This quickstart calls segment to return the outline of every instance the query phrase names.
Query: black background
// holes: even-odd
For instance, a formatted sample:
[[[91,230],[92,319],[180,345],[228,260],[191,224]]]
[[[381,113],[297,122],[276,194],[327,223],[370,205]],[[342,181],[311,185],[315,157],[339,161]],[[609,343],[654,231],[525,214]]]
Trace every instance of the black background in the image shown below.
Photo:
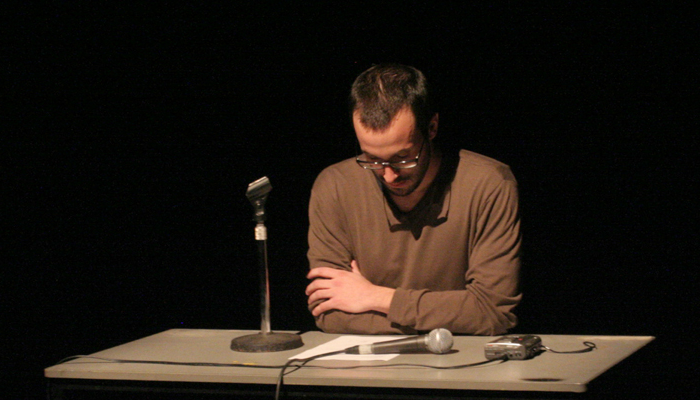
[[[303,7],[290,4],[235,6],[148,2],[148,6],[52,3],[39,7],[12,10],[1,30],[5,55],[2,118],[2,212],[3,314],[8,371],[3,375],[6,387],[17,388],[17,398],[41,396],[43,370],[65,356],[90,353],[171,328],[259,329],[257,255],[253,234],[252,209],[244,195],[249,182],[268,175],[274,188],[267,203],[273,329],[316,329],[305,305],[307,202],[313,179],[327,165],[355,154],[345,97],[355,76],[376,62],[400,62],[418,67],[433,81],[440,95],[440,139],[444,145],[468,148],[510,164],[519,182],[525,242],[524,296],[517,332],[553,334],[654,335],[658,340],[634,357],[644,361],[644,380],[670,382],[677,378],[672,369],[690,356],[668,352],[670,343],[691,332],[696,263],[691,256],[698,233],[693,189],[697,189],[696,109],[690,108],[698,86],[686,42],[693,29],[682,10],[638,5],[634,8],[585,6],[564,2],[553,8],[533,8],[492,1],[475,7],[408,2],[391,6],[365,3]]]

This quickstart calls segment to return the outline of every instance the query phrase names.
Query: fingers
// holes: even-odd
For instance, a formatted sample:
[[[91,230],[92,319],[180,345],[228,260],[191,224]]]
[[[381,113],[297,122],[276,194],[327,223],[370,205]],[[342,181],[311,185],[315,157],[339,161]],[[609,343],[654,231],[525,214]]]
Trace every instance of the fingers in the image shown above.
[[[305,293],[308,297],[308,303],[310,304],[317,300],[327,299],[331,297],[331,289],[336,285],[333,279],[329,277],[324,277],[323,274],[317,278],[316,278],[305,288]],[[347,274],[346,270],[341,272],[343,272]],[[333,275],[332,271],[330,275]]]
[[[314,317],[316,317],[327,311],[331,310],[334,308],[331,301],[329,300],[325,300],[327,301],[320,302],[311,312]]]
[[[352,272],[356,273],[360,273],[359,265],[356,260],[352,260],[351,262],[351,266]]]
[[[307,278],[313,281],[306,287],[306,295],[309,296],[320,289],[329,289],[334,285],[333,279],[340,279],[347,276],[352,273],[359,273],[357,263],[353,261],[352,268],[352,272],[328,267],[320,267],[314,268],[307,274]]]
[[[319,292],[314,292],[308,299],[308,303],[309,305],[322,302],[326,302],[328,299],[323,297]],[[318,306],[317,304],[316,309]]]
[[[322,284],[328,283],[326,279],[317,279],[308,286],[307,287],[306,292],[308,297],[307,301],[308,305],[317,304],[312,310],[312,315],[317,316],[324,312],[334,308],[331,293],[331,292],[327,286]]]
[[[357,302],[353,300],[357,295],[357,290],[360,289],[365,280],[361,275],[358,262],[354,260],[351,261],[350,270],[327,267],[319,267],[313,268],[307,273],[307,278],[312,280],[310,284],[306,287],[305,294],[308,296],[307,301],[309,305],[316,304],[312,311],[312,315],[317,316],[330,310],[337,309],[349,312],[354,312],[352,304]]]
[[[327,280],[323,279],[317,279],[313,281],[306,287],[305,293],[308,297],[312,295],[319,290],[324,289],[328,289],[329,287]]]

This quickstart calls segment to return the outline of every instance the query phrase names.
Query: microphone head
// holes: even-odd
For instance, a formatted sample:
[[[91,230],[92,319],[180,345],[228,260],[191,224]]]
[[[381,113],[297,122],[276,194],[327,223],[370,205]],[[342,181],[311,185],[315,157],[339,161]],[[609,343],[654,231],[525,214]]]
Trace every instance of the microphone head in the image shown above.
[[[247,197],[251,203],[255,204],[256,201],[264,200],[272,189],[272,187],[269,179],[265,176],[249,184],[246,193]]]
[[[448,352],[452,348],[453,344],[453,337],[450,331],[446,329],[442,328],[438,328],[431,331],[427,336],[426,343],[428,350],[432,352],[432,353],[441,354]]]

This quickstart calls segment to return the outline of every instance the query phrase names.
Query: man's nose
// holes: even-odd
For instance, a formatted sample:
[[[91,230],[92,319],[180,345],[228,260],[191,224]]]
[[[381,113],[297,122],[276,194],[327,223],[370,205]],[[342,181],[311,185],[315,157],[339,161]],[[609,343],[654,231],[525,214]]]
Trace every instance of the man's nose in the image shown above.
[[[383,172],[383,176],[384,180],[388,183],[391,183],[395,181],[398,177],[399,176],[394,169],[389,166],[385,166]]]

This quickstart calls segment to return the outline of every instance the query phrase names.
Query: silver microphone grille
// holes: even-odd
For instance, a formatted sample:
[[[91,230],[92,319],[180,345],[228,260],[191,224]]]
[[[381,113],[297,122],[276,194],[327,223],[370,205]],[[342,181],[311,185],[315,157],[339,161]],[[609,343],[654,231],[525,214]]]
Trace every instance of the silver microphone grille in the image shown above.
[[[453,344],[453,337],[450,331],[446,329],[442,328],[438,328],[431,331],[428,336],[426,343],[429,351],[438,354],[442,354],[448,352],[452,348]]]

